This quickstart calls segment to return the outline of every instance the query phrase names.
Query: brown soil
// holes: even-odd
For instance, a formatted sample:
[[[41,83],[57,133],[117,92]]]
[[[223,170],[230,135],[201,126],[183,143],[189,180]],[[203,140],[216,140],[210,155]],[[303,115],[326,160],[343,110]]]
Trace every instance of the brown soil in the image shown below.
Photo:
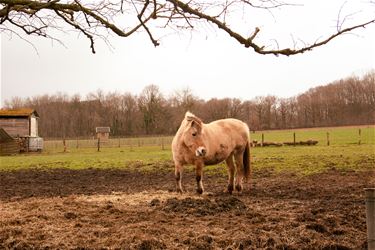
[[[206,193],[201,196],[194,194],[195,184],[193,173],[186,173],[183,180],[187,192],[183,194],[173,193],[174,185],[173,170],[154,173],[131,172],[119,169],[103,170],[92,169],[80,170],[59,169],[46,171],[33,169],[8,172],[0,172],[0,248],[27,249],[51,248],[56,249],[233,249],[366,249],[365,205],[362,188],[375,185],[375,172],[342,172],[334,171],[302,178],[291,174],[276,174],[266,171],[254,172],[251,183],[242,194],[230,195],[222,191],[227,184],[224,176],[207,176],[204,181]]]

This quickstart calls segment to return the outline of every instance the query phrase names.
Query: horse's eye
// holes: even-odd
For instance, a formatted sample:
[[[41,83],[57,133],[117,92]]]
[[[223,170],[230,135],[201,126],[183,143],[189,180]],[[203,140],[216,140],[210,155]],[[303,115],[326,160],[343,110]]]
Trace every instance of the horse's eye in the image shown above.
[[[195,132],[191,134],[193,135],[191,136],[196,136],[198,134]]]

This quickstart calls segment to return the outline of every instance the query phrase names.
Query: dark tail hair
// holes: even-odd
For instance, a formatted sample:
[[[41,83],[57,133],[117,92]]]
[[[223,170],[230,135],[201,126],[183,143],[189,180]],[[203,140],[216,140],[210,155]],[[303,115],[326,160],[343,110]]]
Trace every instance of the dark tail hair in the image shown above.
[[[244,176],[246,180],[250,177],[251,168],[250,163],[250,149],[249,140],[246,145],[246,146],[243,157],[243,164],[244,172]]]

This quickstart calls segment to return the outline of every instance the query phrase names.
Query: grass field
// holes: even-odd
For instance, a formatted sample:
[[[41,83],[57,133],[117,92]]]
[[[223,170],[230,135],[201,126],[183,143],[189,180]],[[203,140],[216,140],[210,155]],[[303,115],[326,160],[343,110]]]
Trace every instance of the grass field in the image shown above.
[[[251,139],[260,142],[263,134],[264,134],[264,141],[279,142],[293,142],[293,133],[297,134],[296,135],[296,141],[305,141],[311,139],[318,140],[320,145],[327,145],[327,133],[329,133],[329,137],[330,145],[343,145],[358,144],[359,140],[361,141],[361,144],[375,144],[375,126],[363,126],[361,127],[346,127],[324,128],[301,129],[295,130],[287,130],[265,131],[256,132],[251,134]],[[361,133],[361,136],[358,134]]]
[[[316,173],[331,169],[350,170],[357,170],[375,168],[375,127],[361,127],[361,144],[358,145],[359,137],[357,128],[341,128],[315,129],[292,131],[293,130],[256,132],[251,134],[251,139],[260,141],[263,132],[265,141],[281,142],[293,141],[293,133],[296,132],[296,141],[311,139],[320,141],[317,146],[307,146],[257,147],[251,149],[252,165],[254,171],[266,168],[278,172],[293,172],[304,175]],[[84,142],[78,141],[79,147],[74,146],[75,140],[69,141],[67,153],[63,153],[62,144],[57,147],[52,147],[46,141],[46,150],[42,153],[29,154],[1,157],[1,170],[9,170],[29,168],[68,168],[73,169],[96,168],[126,168],[147,171],[155,169],[159,170],[172,171],[173,167],[170,145],[171,137],[157,137],[153,138],[133,138],[130,144],[126,144],[125,138],[120,144],[115,144],[111,147],[103,147],[99,153],[94,147],[82,148]],[[206,166],[205,173],[218,172],[226,174],[226,167],[219,166]],[[330,146],[327,146],[326,137],[328,131],[330,135]]]

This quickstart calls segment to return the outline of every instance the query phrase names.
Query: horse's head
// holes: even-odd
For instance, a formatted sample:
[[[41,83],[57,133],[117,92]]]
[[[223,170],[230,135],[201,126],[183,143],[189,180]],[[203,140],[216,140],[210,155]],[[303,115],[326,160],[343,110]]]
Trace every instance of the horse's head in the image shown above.
[[[207,150],[204,143],[202,138],[202,134],[203,122],[197,117],[188,111],[185,116],[185,129],[183,133],[183,141],[186,146],[198,157],[202,157],[206,155],[207,151]]]

